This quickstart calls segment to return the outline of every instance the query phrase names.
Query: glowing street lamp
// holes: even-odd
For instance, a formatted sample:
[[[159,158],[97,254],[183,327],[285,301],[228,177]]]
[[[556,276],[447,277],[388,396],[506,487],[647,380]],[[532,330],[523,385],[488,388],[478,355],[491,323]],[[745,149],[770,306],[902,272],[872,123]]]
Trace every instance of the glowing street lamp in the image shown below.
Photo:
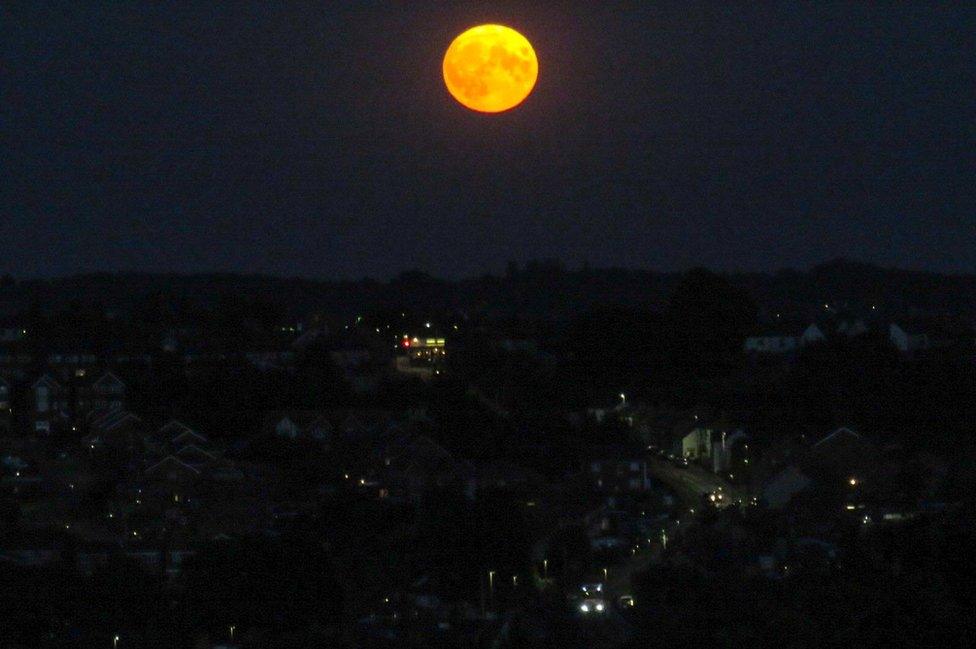
[[[117,649],[118,643],[120,639],[120,635],[114,635],[113,640],[113,649]]]
[[[543,559],[544,577],[544,579],[548,579],[548,561],[547,559]]]

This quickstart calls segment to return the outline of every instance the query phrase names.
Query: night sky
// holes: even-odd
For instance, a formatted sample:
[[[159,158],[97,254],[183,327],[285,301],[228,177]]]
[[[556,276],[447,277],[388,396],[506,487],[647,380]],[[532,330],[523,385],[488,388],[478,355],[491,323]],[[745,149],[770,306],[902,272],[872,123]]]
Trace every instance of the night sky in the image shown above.
[[[727,271],[802,268],[838,257],[912,268],[976,272],[976,10],[972,2],[596,2],[480,2],[390,1],[101,3],[25,1],[0,3],[0,270],[22,278],[102,270],[266,273],[327,278],[389,277],[412,267],[450,278],[501,271],[508,260],[557,257],[568,263],[673,270],[700,264]],[[448,96],[441,78],[441,57],[455,35],[480,22],[506,23],[528,36],[540,58],[540,82],[525,105],[493,117],[466,111]]]

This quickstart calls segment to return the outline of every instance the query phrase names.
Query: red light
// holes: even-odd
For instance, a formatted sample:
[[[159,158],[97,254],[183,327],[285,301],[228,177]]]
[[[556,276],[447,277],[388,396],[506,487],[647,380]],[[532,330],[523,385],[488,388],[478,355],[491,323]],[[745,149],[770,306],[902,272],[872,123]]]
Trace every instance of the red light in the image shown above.
[[[410,341],[409,339],[405,339],[404,341],[403,339],[403,347],[406,348],[410,347]]]

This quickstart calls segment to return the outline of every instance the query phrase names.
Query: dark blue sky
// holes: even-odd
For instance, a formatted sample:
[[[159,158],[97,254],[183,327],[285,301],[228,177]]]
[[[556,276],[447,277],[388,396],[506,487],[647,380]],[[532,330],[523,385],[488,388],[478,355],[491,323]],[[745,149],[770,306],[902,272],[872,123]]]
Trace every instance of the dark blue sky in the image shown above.
[[[411,267],[450,277],[502,270],[506,261],[557,256],[568,263],[675,269],[701,264],[720,269],[804,267],[839,256],[894,266],[976,272],[976,10],[967,2],[559,2],[395,2],[389,1],[111,3],[22,1],[0,3],[0,272],[40,277],[92,270],[235,271],[318,277],[386,277]],[[540,57],[540,85],[522,108],[494,117],[467,112],[446,95],[439,62],[454,35],[484,20],[512,25],[531,39]]]

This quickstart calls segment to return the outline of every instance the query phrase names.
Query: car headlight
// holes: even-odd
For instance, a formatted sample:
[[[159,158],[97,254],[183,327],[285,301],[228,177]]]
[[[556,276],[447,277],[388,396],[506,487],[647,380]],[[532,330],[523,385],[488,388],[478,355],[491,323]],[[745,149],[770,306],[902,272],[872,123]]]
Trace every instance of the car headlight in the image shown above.
[[[604,609],[604,605],[602,604],[597,604],[596,606],[596,610],[601,613]]]
[[[589,605],[584,603],[580,605],[580,610],[585,613],[588,612],[589,612]]]

